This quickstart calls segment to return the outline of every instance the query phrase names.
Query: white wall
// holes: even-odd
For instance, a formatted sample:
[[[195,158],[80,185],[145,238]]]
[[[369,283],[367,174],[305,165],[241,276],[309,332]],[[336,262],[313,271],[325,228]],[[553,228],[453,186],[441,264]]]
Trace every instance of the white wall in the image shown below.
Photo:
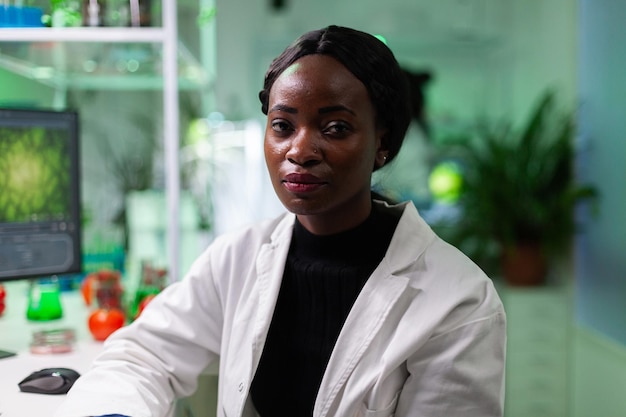
[[[428,67],[434,69],[436,78],[429,91],[431,115],[437,120],[464,119],[485,113],[496,115],[509,114],[516,118],[525,116],[543,88],[553,84],[562,91],[566,100],[574,100],[576,53],[576,0],[445,0],[434,2],[423,0],[392,0],[385,2],[370,0],[322,0],[314,2],[303,0],[286,0],[288,7],[280,12],[272,11],[269,1],[217,0],[217,109],[233,120],[261,116],[257,97],[264,73],[271,60],[302,32],[332,24],[346,25],[370,32],[384,34],[402,65],[414,68]]]
[[[511,110],[514,115],[523,115],[536,98],[537,92],[546,87],[552,86],[558,89],[566,103],[572,108],[577,104],[576,77],[578,39],[577,34],[577,2],[573,0],[515,0],[504,2],[510,5],[507,9],[511,24],[508,31],[507,40],[511,52],[509,66],[510,74]]]

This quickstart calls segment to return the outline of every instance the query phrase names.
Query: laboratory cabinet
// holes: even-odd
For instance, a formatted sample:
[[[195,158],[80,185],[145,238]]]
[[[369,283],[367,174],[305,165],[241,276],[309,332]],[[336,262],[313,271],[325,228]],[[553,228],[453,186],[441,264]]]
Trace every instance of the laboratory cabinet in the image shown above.
[[[507,346],[505,408],[505,417],[567,417],[571,377],[570,373],[572,320],[572,299],[570,290],[565,286],[547,286],[534,288],[518,288],[504,287],[499,290],[507,315]]]

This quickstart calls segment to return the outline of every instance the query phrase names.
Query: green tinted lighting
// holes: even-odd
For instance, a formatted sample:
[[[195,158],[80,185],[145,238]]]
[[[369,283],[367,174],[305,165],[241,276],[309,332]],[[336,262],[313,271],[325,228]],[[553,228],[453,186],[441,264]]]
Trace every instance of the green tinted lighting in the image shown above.
[[[387,39],[382,35],[378,34],[376,35],[374,35],[374,36],[386,45],[388,45]]]

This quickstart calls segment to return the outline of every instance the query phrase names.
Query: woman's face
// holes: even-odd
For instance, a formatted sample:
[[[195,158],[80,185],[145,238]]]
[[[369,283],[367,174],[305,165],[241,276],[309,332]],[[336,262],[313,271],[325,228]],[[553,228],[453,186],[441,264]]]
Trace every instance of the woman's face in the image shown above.
[[[371,208],[370,182],[374,164],[383,165],[386,152],[381,147],[381,138],[385,132],[376,126],[376,114],[365,86],[336,59],[323,55],[309,55],[299,59],[279,76],[270,90],[268,112],[264,146],[266,161],[273,186],[280,200],[287,209],[297,215],[301,223],[311,232],[319,235],[336,233],[357,226],[368,216]]]

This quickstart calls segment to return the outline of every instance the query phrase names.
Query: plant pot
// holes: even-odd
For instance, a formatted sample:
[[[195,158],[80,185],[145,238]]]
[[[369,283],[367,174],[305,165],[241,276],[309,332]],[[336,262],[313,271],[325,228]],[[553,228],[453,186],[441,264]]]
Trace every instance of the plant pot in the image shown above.
[[[540,244],[527,243],[519,244],[505,248],[502,257],[502,272],[506,282],[510,285],[519,287],[538,286],[542,285],[546,282],[547,268],[547,260]]]

